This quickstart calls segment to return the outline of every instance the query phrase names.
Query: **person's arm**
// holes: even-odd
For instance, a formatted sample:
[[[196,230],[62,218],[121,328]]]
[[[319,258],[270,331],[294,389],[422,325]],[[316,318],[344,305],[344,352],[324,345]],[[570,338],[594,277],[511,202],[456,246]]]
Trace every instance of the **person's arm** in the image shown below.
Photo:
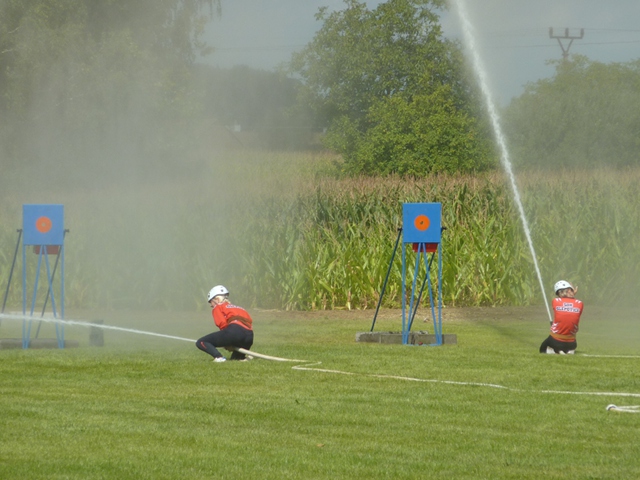
[[[221,330],[227,326],[227,321],[223,311],[223,305],[217,305],[213,310],[212,312],[215,325]]]

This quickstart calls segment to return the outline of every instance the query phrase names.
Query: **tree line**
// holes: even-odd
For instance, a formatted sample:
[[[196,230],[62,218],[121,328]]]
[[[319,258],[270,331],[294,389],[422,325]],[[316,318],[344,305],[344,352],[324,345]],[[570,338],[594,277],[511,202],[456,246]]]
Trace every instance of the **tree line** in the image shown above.
[[[169,167],[173,158],[183,158],[184,146],[190,143],[191,119],[198,108],[189,85],[192,63],[210,49],[202,40],[203,29],[220,7],[219,0],[111,0],[105,3],[86,0],[1,0],[0,5],[0,119],[1,160],[4,169],[14,173],[26,171],[47,172],[47,181],[87,181],[89,174],[98,179],[115,175],[125,179],[146,175],[160,165]]]
[[[205,24],[224,12],[221,0],[113,0],[105,3],[86,0],[1,0],[0,5],[0,159],[4,169],[25,166],[75,170],[79,164],[90,165],[94,172],[125,171],[127,176],[145,175],[150,169],[183,170],[197,167],[204,126],[209,118],[222,125],[238,124],[259,134],[263,148],[308,149],[312,133],[324,131],[324,146],[341,154],[340,172],[347,175],[397,175],[418,177],[440,172],[477,172],[495,168],[498,163],[482,101],[460,45],[443,37],[438,14],[446,6],[444,0],[389,0],[372,9],[359,0],[345,0],[343,10],[320,9],[316,15],[323,25],[308,45],[293,56],[287,70],[267,72],[241,67],[225,71],[204,65],[202,59],[216,51],[202,40]],[[640,61],[606,64],[576,56],[555,63],[555,76],[532,83],[501,112],[515,163],[522,166],[629,166],[638,164],[637,132],[640,121]]]

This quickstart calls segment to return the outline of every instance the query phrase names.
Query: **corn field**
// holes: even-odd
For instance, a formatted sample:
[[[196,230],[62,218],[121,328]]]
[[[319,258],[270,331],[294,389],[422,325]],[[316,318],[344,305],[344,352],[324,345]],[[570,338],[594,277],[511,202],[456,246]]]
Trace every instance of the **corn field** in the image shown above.
[[[71,229],[65,244],[65,274],[66,306],[74,308],[206,309],[205,293],[215,284],[224,283],[231,291],[233,300],[248,306],[278,309],[372,309],[377,305],[402,220],[403,202],[442,202],[443,266],[442,288],[445,306],[461,306],[542,304],[543,299],[524,231],[508,185],[500,172],[479,176],[439,176],[421,180],[393,178],[336,179],[324,174],[334,159],[320,154],[270,154],[244,152],[215,163],[203,177],[174,179],[38,192],[37,196],[23,188],[5,189],[0,212],[0,286],[4,295],[17,238],[16,229],[21,227],[22,203],[64,203],[66,228]],[[640,279],[640,169],[623,171],[571,171],[542,174],[529,173],[517,179],[548,296],[555,281],[565,279],[580,285],[580,298],[594,303],[631,303]],[[385,308],[401,306],[401,254],[399,246],[382,303]],[[21,306],[21,257],[6,302],[12,307]],[[34,254],[27,260],[28,277],[34,278]],[[409,276],[413,275],[413,252],[408,255]]]

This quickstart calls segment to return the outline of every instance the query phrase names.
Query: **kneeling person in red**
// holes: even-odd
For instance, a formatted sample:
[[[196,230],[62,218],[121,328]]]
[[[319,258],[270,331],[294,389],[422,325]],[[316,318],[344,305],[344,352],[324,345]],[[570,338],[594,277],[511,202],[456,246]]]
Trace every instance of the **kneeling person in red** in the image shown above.
[[[215,325],[221,330],[205,336],[197,340],[196,347],[214,357],[214,362],[223,362],[227,359],[218,351],[217,347],[231,349],[235,347],[250,349],[253,343],[252,318],[245,309],[231,304],[228,299],[229,291],[221,284],[211,289],[208,295],[208,301],[212,308],[212,314]],[[234,350],[229,360],[246,360],[246,355]]]
[[[539,349],[540,353],[545,353],[574,354],[577,347],[576,335],[578,331],[580,319],[583,309],[583,302],[574,298],[577,288],[574,288],[568,281],[560,281],[555,284],[554,288],[556,296],[552,303],[554,318],[551,325],[550,334],[541,345]]]

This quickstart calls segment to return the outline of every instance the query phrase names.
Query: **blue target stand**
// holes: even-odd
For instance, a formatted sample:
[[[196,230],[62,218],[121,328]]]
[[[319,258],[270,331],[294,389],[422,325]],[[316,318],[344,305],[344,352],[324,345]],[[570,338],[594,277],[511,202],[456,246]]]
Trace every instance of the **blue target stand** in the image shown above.
[[[402,274],[402,345],[409,345],[409,336],[418,306],[426,284],[429,295],[435,342],[428,345],[438,346],[443,344],[442,329],[442,249],[441,238],[442,228],[440,203],[404,203],[403,208]],[[408,306],[407,303],[407,245],[411,245],[411,248],[416,254]],[[436,300],[437,304],[437,318],[435,308],[433,286],[431,275],[431,266],[436,252],[438,257],[437,272]],[[425,269],[426,273],[417,296],[418,279],[422,260],[424,260]],[[431,252],[431,260],[427,257]]]
[[[42,267],[43,262],[45,267],[47,286],[47,293],[42,313],[43,317],[48,300],[50,300],[54,318],[64,319],[64,239],[66,231],[64,227],[64,205],[48,204],[24,204],[23,209],[23,244],[22,253],[23,279],[23,306],[22,347],[27,350],[31,343],[31,334],[33,319],[27,317],[33,317]],[[27,315],[27,251],[28,247],[33,247],[34,252],[37,256],[37,264],[28,316]],[[55,326],[58,348],[65,348],[64,333],[64,325],[56,321]],[[60,267],[58,299],[56,302],[54,278],[59,261]],[[51,254],[56,256],[55,265],[52,273],[50,258]]]
[[[380,295],[370,332],[361,332],[356,334],[356,341],[378,343],[401,343],[405,345],[420,345],[437,346],[457,343],[457,336],[453,334],[443,335],[442,330],[442,266],[443,262],[442,239],[442,221],[441,217],[442,207],[441,203],[404,203],[403,208],[403,227],[399,229],[389,267]],[[402,332],[373,332],[376,321],[401,237],[402,237]],[[428,293],[433,329],[433,335],[426,332],[412,332],[413,323],[419,306],[426,289]],[[411,275],[409,263],[411,253],[415,253],[415,261]],[[432,277],[432,267],[437,254],[436,274],[437,282]],[[425,276],[419,281],[422,272]]]

